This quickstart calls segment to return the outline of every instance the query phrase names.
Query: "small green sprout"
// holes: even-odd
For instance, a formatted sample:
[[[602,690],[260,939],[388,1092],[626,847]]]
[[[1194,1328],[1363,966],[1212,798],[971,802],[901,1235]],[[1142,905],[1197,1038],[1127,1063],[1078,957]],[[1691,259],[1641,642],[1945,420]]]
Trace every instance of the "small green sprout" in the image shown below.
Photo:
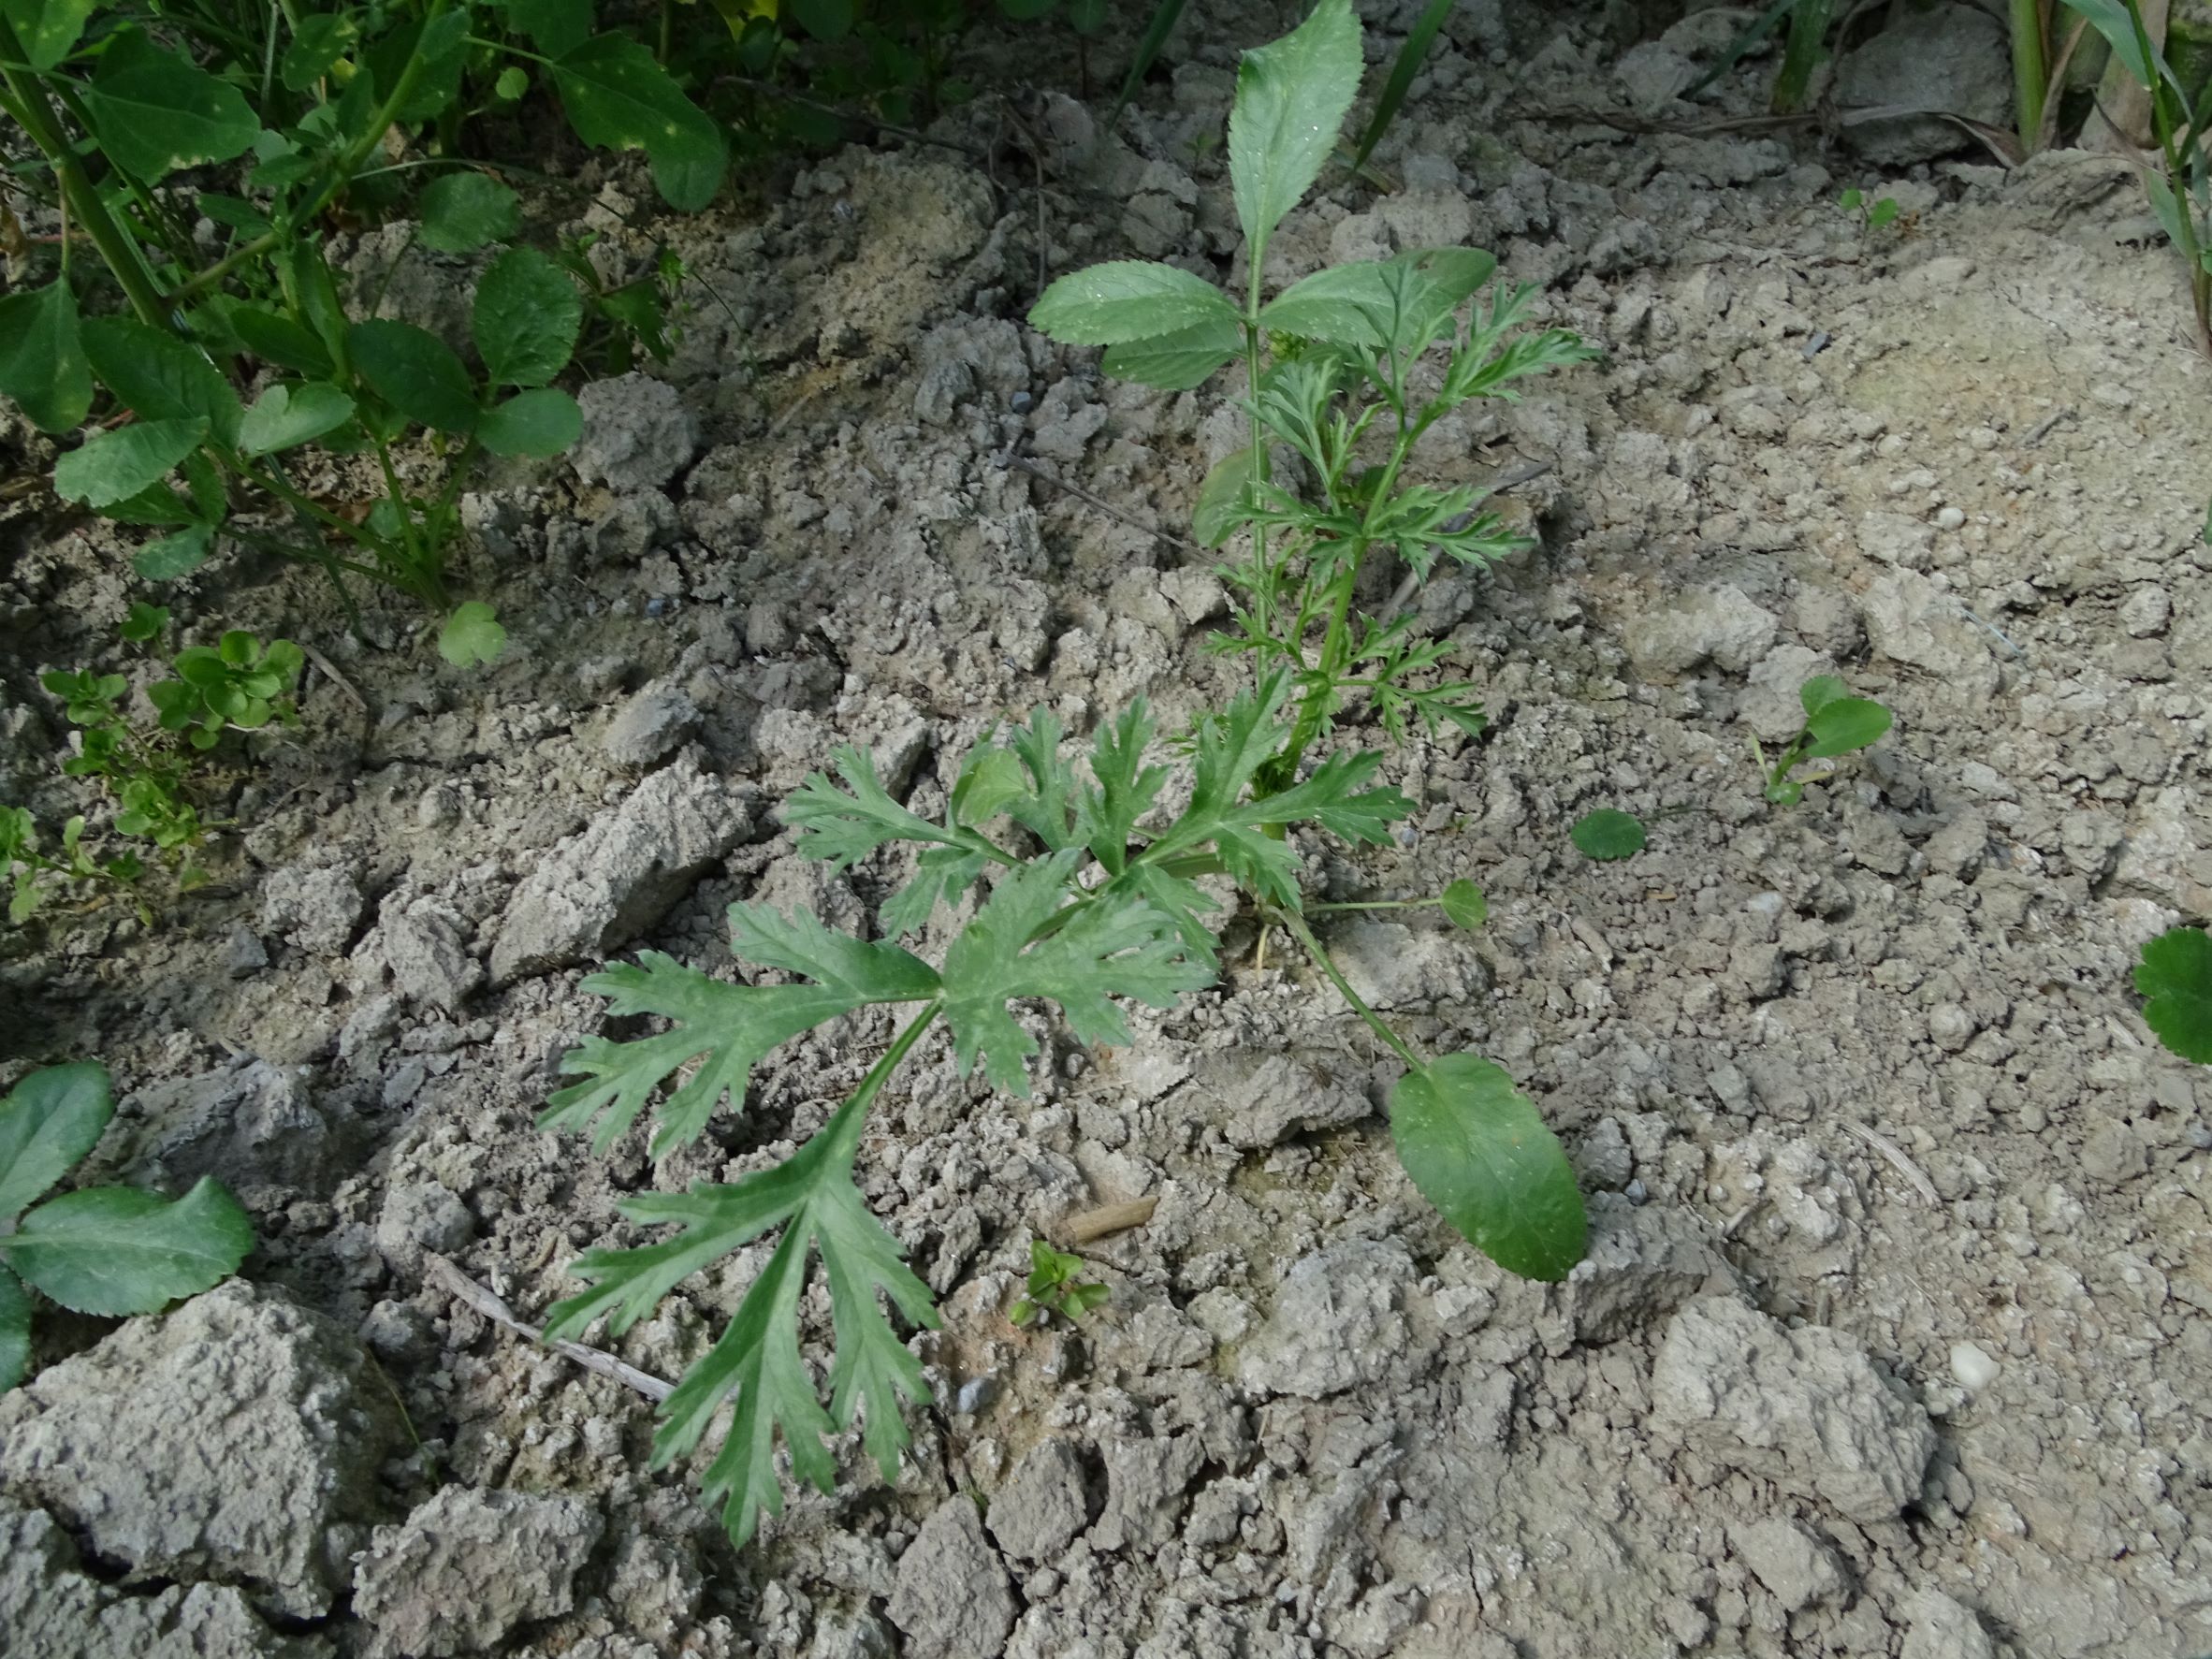
[[[1835,757],[1870,747],[1889,731],[1894,720],[1890,709],[1875,700],[1852,696],[1841,679],[1833,676],[1819,676],[1806,682],[1799,693],[1807,719],[1799,733],[1770,764],[1754,736],[1752,740],[1753,750],[1765,780],[1764,797],[1772,805],[1795,805],[1803,798],[1804,784],[1789,774],[1806,761]]]
[[[1012,1304],[1008,1317],[1019,1328],[1041,1323],[1053,1314],[1075,1321],[1110,1299],[1111,1290],[1104,1283],[1084,1282],[1078,1277],[1086,1265],[1079,1256],[1061,1252],[1041,1238],[1031,1242],[1030,1252],[1032,1265],[1026,1286],[1026,1294]]]
[[[1894,197],[1881,196],[1870,201],[1862,191],[1855,187],[1844,190],[1839,198],[1839,204],[1845,211],[1856,214],[1860,221],[1863,235],[1883,228],[1897,220],[1900,211],[1899,204]]]

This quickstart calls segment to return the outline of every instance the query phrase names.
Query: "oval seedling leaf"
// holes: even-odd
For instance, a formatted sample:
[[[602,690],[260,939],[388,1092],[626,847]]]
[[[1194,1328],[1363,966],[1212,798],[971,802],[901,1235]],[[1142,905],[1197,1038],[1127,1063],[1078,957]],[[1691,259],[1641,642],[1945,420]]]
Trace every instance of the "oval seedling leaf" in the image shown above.
[[[1813,759],[1833,757],[1868,748],[1891,730],[1892,713],[1887,707],[1872,700],[1845,696],[1826,702],[1809,719],[1807,731],[1811,740],[1803,758]]]
[[[1487,899],[1481,889],[1470,880],[1462,879],[1449,883],[1439,901],[1447,916],[1455,925],[1469,931],[1477,930],[1486,924],[1488,913]]]
[[[1391,1099],[1391,1130],[1402,1164],[1423,1196],[1471,1243],[1507,1270],[1535,1280],[1562,1279],[1583,1256],[1587,1223],[1567,1156],[1530,1100],[1516,1089],[1505,1070],[1475,1055],[1447,1055],[1400,1080]]]
[[[1824,706],[1849,695],[1847,684],[1838,676],[1823,675],[1809,678],[1800,689],[1800,701],[1808,719],[1817,714]]]
[[[44,1068],[24,1077],[0,1105],[0,1223],[16,1216],[43,1195],[91,1151],[112,1115],[113,1102],[107,1069],[93,1062]]]
[[[1235,309],[1219,290],[1194,274],[1158,262],[1125,260],[1105,262],[1059,278],[1049,286],[1027,316],[1031,326],[1064,344],[1112,346],[1140,342],[1157,342],[1203,327],[1237,327]]]
[[[1599,808],[1584,815],[1571,827],[1570,837],[1576,848],[1594,860],[1611,861],[1629,857],[1643,850],[1648,841],[1644,825],[1635,816],[1616,809]]]
[[[2133,977],[2135,989],[2148,999],[2143,1012],[2147,1024],[2171,1052],[2196,1064],[2212,1064],[2212,936],[2198,928],[2176,927],[2144,944]]]
[[[156,1311],[170,1301],[205,1290],[234,1272],[255,1242],[251,1222],[236,1201],[211,1178],[204,1177],[182,1199],[172,1201],[156,1193],[127,1187],[89,1188],[57,1198],[27,1215],[18,1231],[0,1239],[0,1254],[23,1279],[59,1304],[80,1313],[120,1317]]]

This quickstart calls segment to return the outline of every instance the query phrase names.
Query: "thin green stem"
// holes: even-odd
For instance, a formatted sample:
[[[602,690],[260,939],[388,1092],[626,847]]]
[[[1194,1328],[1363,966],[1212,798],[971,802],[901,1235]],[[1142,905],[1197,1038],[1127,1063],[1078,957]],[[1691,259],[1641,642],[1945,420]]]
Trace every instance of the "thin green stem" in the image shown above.
[[[857,1088],[821,1132],[830,1138],[830,1148],[838,1158],[849,1165],[857,1155],[860,1134],[869,1107],[886,1082],[940,1012],[943,1005],[941,998],[930,999],[871,1067]]]
[[[2040,142],[2048,86],[2045,32],[2046,18],[2045,0],[2009,0],[2011,45],[2017,118],[2017,129],[2024,153],[2033,153]]]
[[[1425,1065],[1418,1054],[1362,999],[1343,974],[1298,910],[1282,909],[1273,911],[1273,917],[1294,935],[1317,968],[1326,975],[1351,1007],[1403,1060],[1411,1070],[1422,1070]]]

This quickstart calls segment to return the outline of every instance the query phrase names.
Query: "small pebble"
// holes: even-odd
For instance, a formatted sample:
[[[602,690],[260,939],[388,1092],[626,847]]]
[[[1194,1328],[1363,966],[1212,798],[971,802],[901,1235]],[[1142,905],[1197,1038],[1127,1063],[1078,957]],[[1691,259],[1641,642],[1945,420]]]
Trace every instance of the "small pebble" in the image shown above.
[[[2191,1146],[2198,1151],[2212,1151],[2212,1128],[2201,1124],[2194,1124],[2189,1129],[2188,1138]]]
[[[1803,357],[1808,360],[1816,356],[1831,342],[1831,336],[1827,330],[1816,330],[1808,340],[1802,351]]]
[[[1639,1177],[1628,1181],[1623,1190],[1623,1194],[1631,1203],[1639,1206],[1648,1201],[1649,1193],[1645,1185]]]
[[[1966,521],[1966,514],[1957,506],[1945,506],[1937,513],[1936,522],[1938,529],[1944,531],[1954,531],[1963,527]]]
[[[995,1375],[985,1374],[972,1378],[961,1386],[955,1397],[955,1412],[960,1415],[971,1415],[982,1410],[996,1398],[999,1390],[999,1383]]]
[[[1036,400],[1028,390],[1021,390],[1012,395],[1010,404],[1012,413],[1018,415],[1026,415],[1033,408]]]
[[[1976,1344],[1961,1342],[1952,1345],[1949,1353],[1951,1369],[1957,1383],[1971,1393],[1978,1393],[1995,1381],[2001,1371],[2000,1363]]]

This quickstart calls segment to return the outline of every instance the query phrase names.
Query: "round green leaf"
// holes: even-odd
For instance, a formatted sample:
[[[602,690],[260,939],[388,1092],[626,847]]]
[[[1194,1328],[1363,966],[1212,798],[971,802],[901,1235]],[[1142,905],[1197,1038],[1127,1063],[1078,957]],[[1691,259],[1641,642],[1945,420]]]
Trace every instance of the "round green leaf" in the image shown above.
[[[216,527],[206,523],[194,525],[150,544],[132,556],[133,570],[144,580],[154,582],[173,580],[197,569],[209,557]]]
[[[101,54],[99,73],[79,91],[103,152],[110,161],[144,182],[155,182],[178,168],[228,160],[249,149],[261,128],[240,91],[191,64],[187,58],[157,48],[143,33],[133,30],[117,36]]]
[[[31,1301],[21,1281],[4,1266],[0,1266],[0,1393],[10,1390],[20,1382],[27,1367],[30,1348]]]
[[[480,172],[466,169],[443,175],[426,189],[417,205],[419,241],[434,250],[455,254],[471,252],[489,242],[513,237],[519,229],[521,221],[518,196],[511,187]]]
[[[79,313],[73,294],[65,281],[58,280],[47,286],[0,297],[0,393],[14,400],[33,425],[47,433],[64,433],[80,424],[91,405],[93,379],[80,339]]]
[[[502,100],[511,102],[519,100],[528,90],[530,83],[529,73],[517,66],[510,66],[502,70],[494,83],[495,94]]]
[[[13,1217],[37,1200],[92,1150],[113,1113],[112,1096],[107,1069],[94,1062],[50,1067],[28,1074],[0,1104],[0,1223]]]
[[[656,184],[670,205],[688,211],[706,206],[717,193],[727,164],[727,145],[720,127],[694,106],[645,46],[619,35],[604,35],[582,43],[552,63],[551,72],[572,127],[587,144],[616,150],[644,149],[651,160]]]
[[[1470,880],[1461,879],[1450,883],[1441,895],[1440,903],[1448,917],[1456,925],[1470,932],[1478,929],[1486,923],[1488,914],[1487,899],[1481,889]]]
[[[97,509],[128,499],[158,483],[207,436],[208,425],[203,418],[138,421],[113,430],[100,432],[55,463],[52,478],[56,494]]]
[[[557,388],[538,388],[522,391],[487,412],[477,428],[478,437],[486,448],[497,456],[549,458],[564,452],[581,436],[581,409],[571,394]]]
[[[2199,928],[2176,927],[2144,944],[2133,977],[2136,991],[2149,999],[2143,1011],[2146,1022],[2170,1052],[2197,1064],[2212,1064],[2212,937]]]
[[[1845,696],[1826,701],[1809,719],[1807,730],[1812,741],[1804,752],[1807,759],[1834,757],[1869,747],[1891,730],[1892,713],[1885,706],[1872,700]]]
[[[1509,1271],[1535,1280],[1563,1279],[1582,1256],[1586,1240],[1586,1217],[1567,1157],[1533,1103],[1516,1089],[1504,1069],[1472,1055],[1448,1055],[1401,1080],[1391,1097],[1391,1130],[1402,1164],[1421,1193],[1467,1240]]]
[[[251,1222],[238,1202],[212,1179],[203,1177],[182,1199],[172,1201],[155,1193],[126,1187],[94,1188],[65,1195],[29,1213],[15,1234],[0,1237],[0,1254],[26,1282],[61,1305],[81,1313],[118,1317],[156,1311],[171,1301],[207,1289],[235,1271],[255,1242]]]
[[[478,413],[471,378],[458,358],[435,336],[415,325],[382,319],[353,324],[346,336],[350,354],[362,377],[399,414],[422,425],[447,432],[466,432],[473,429]]]
[[[247,455],[262,455],[283,451],[324,435],[349,421],[355,413],[354,400],[334,386],[320,382],[275,384],[266,389],[243,417],[238,444]]]
[[[442,629],[438,643],[439,652],[446,661],[460,668],[490,663],[502,653],[507,636],[491,605],[473,600],[458,606]]]
[[[1593,860],[1607,861],[1627,858],[1643,850],[1647,840],[1645,828],[1636,817],[1617,809],[1600,808],[1586,814],[1572,826],[1569,837],[1576,847]]]
[[[491,385],[530,387],[546,385],[568,364],[581,326],[582,299],[572,276],[555,261],[533,249],[517,247],[503,252],[480,279],[474,298],[471,327]]]

